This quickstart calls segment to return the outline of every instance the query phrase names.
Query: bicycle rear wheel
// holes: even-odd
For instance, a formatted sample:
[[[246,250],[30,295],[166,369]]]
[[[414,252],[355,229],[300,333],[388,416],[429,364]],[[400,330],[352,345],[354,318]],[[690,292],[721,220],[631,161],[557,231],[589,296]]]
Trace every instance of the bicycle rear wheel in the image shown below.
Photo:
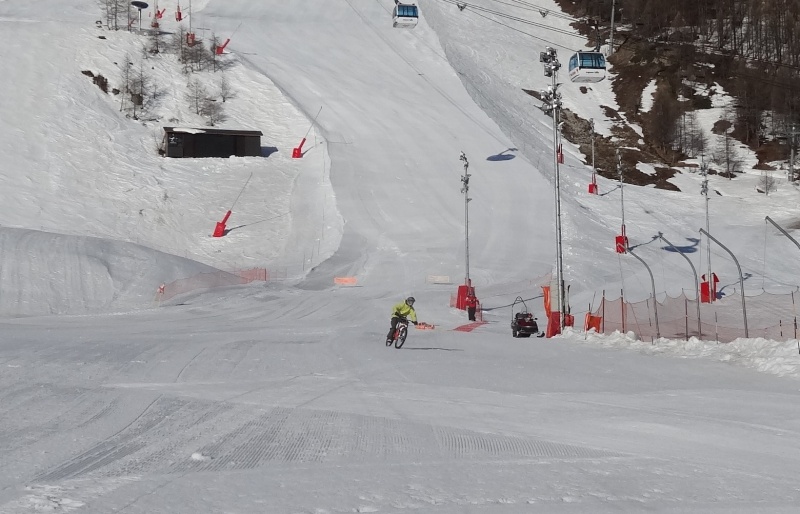
[[[407,335],[407,327],[401,327],[398,331],[398,336],[396,340],[395,341],[395,347],[398,349],[402,347],[405,342]]]

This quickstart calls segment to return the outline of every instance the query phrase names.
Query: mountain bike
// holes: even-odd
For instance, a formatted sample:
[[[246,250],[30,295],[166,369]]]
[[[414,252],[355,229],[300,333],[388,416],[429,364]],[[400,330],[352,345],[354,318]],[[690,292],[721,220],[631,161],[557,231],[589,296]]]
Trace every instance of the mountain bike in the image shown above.
[[[400,317],[398,320],[395,331],[394,331],[392,340],[386,340],[386,346],[388,347],[393,345],[398,349],[402,347],[405,342],[407,335],[409,322],[407,318]]]

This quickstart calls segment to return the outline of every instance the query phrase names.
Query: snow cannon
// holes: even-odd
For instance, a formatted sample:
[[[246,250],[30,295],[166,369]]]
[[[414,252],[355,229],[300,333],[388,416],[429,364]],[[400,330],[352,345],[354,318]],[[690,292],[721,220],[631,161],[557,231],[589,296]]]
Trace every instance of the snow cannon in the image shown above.
[[[224,237],[226,230],[226,223],[230,216],[232,211],[228,210],[222,221],[218,222],[213,233],[213,237]]]
[[[304,137],[301,141],[299,145],[297,147],[293,148],[292,157],[293,158],[302,158],[303,154],[302,152],[302,148],[305,142],[306,142],[306,138]]]

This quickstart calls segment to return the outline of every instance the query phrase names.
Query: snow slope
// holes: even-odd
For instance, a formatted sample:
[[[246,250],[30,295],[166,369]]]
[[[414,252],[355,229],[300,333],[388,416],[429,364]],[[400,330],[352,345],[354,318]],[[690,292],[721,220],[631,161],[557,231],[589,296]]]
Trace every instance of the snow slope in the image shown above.
[[[194,26],[230,39],[227,74],[235,90],[224,127],[262,130],[264,158],[163,159],[155,152],[162,126],[202,126],[185,99],[187,77],[169,53],[140,60],[142,36],[95,27],[103,13],[93,0],[24,2],[0,2],[0,23],[9,42],[0,48],[6,86],[0,101],[0,458],[0,512],[286,512],[666,512],[785,513],[797,511],[800,458],[791,442],[798,432],[797,341],[638,341],[625,335],[601,336],[571,331],[555,339],[511,339],[509,304],[520,294],[540,317],[539,285],[552,270],[555,254],[551,127],[533,99],[520,90],[546,87],[537,58],[542,44],[557,44],[562,60],[581,40],[542,29],[536,39],[438,0],[420,1],[422,19],[414,31],[391,29],[391,0],[221,2],[193,1]],[[615,183],[600,178],[601,196],[586,195],[589,171],[570,147],[562,176],[566,274],[578,310],[600,289],[624,289],[631,298],[648,298],[651,283],[640,265],[611,248],[622,217]],[[798,213],[794,187],[784,183],[767,197],[754,192],[758,173],[732,181],[712,177],[712,230],[738,254],[753,289],[795,289],[794,247],[763,224],[766,213],[788,228]],[[625,224],[638,253],[655,264],[659,295],[694,287],[683,261],[650,239],[660,231],[680,246],[697,237],[705,213],[697,174],[678,176],[679,193],[625,186]],[[103,93],[82,70],[120,84],[126,53],[138,67],[147,66],[163,91],[144,120],[127,118],[116,95]],[[429,274],[463,281],[465,262],[461,150],[470,161],[470,274],[486,309],[486,324],[464,330],[465,314],[448,306],[456,285],[431,283]],[[287,280],[194,291],[154,306],[158,284],[208,271],[250,267],[280,271]],[[421,320],[436,323],[434,331],[413,330],[401,351],[383,346],[390,306],[413,293]],[[601,105],[615,105],[607,83],[582,93],[565,83],[563,100],[608,131]],[[208,237],[250,177],[222,238]],[[164,31],[175,31],[175,1],[161,1]],[[734,267],[715,249],[715,271],[729,279]],[[523,3],[475,2],[520,14]],[[196,73],[212,92],[220,84],[214,73]],[[291,150],[308,133],[303,159],[291,159]],[[356,287],[334,287],[337,276],[356,276]],[[549,15],[544,22],[567,28],[567,21]]]

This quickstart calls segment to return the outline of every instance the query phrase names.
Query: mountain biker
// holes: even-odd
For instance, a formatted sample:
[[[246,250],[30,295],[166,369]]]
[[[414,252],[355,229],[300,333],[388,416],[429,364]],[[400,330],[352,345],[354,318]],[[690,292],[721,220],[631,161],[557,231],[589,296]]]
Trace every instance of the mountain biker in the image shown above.
[[[415,302],[415,297],[408,297],[403,301],[398,303],[392,307],[391,327],[387,335],[387,343],[393,341],[394,337],[394,332],[396,329],[398,321],[402,318],[408,318],[415,326],[418,324],[415,310],[413,306]]]

